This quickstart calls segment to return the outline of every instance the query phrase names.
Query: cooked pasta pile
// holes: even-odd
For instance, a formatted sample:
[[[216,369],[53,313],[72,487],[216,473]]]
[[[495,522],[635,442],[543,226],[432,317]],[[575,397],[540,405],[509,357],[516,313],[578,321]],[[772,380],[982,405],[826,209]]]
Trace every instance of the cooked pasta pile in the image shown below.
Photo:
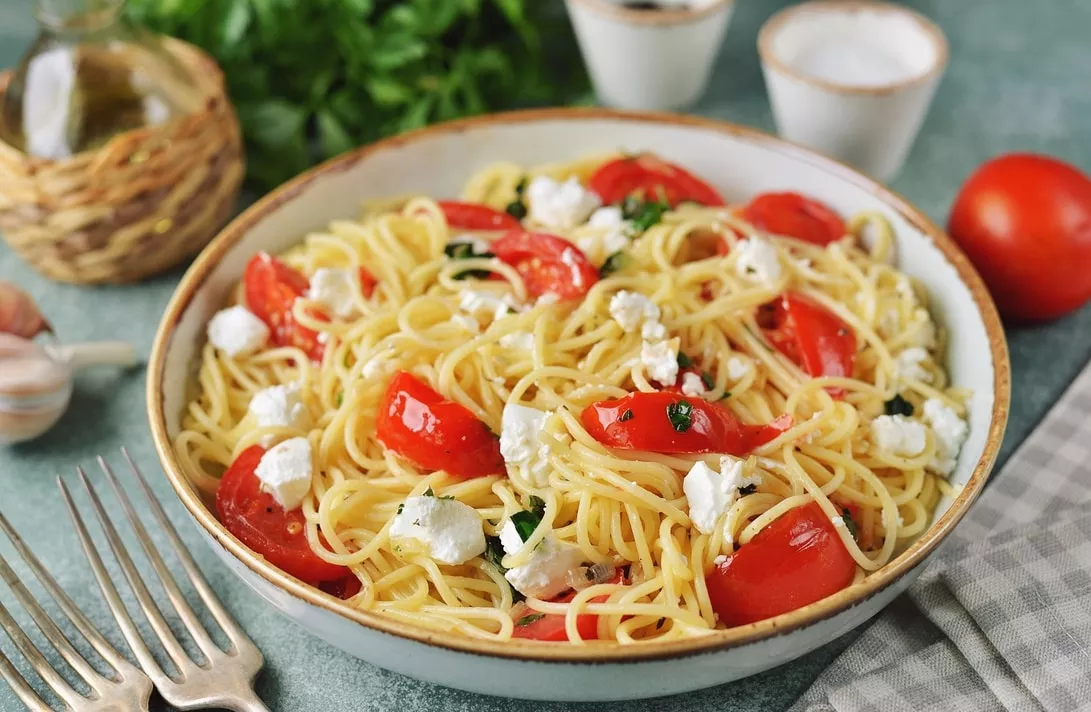
[[[300,510],[310,548],[325,562],[347,567],[361,584],[349,604],[428,628],[504,640],[541,614],[563,615],[567,637],[633,643],[701,635],[723,626],[711,602],[705,576],[788,511],[815,500],[856,565],[855,581],[878,569],[928,526],[966,426],[952,436],[949,420],[964,417],[964,393],[951,387],[943,367],[944,338],[929,316],[926,294],[892,264],[894,236],[881,214],[861,214],[850,220],[846,237],[824,246],[785,236],[762,236],[733,209],[680,202],[640,234],[629,234],[624,249],[611,251],[610,227],[584,221],[568,226],[536,224],[533,187],[536,176],[586,181],[610,156],[532,169],[506,164],[490,166],[470,179],[461,200],[502,210],[524,198],[531,205],[523,225],[565,238],[606,273],[579,299],[534,298],[516,266],[470,249],[452,257],[451,243],[475,244],[466,231],[449,227],[439,203],[421,195],[368,206],[359,220],[337,220],[280,257],[306,277],[326,268],[365,268],[377,283],[369,299],[357,285],[341,315],[304,296],[291,306],[294,321],[318,333],[324,348],[319,364],[298,347],[273,345],[235,358],[210,343],[202,351],[197,394],[186,410],[176,449],[196,483],[213,493],[224,470],[250,447],[302,436],[310,443],[315,470]],[[507,403],[541,410],[542,468],[509,464],[506,473],[464,478],[419,466],[381,443],[375,429],[391,378],[404,369],[500,434]],[[721,461],[722,452],[665,454],[608,447],[588,433],[580,414],[593,403],[661,389],[642,353],[653,342],[701,373],[702,385],[685,388],[679,399],[708,401],[755,426],[789,416],[791,426],[751,452]],[[519,511],[539,510],[521,550],[487,551],[460,564],[442,564],[418,539],[391,537],[392,524],[409,497],[452,497],[479,513],[485,536],[494,538]],[[762,308],[789,290],[837,316],[856,336],[853,376],[813,376],[763,338]],[[521,597],[503,573],[529,563],[536,549],[549,538],[577,547],[589,582],[566,596]],[[708,534],[694,526],[683,480],[699,461],[715,471],[740,460],[746,485],[728,494],[728,507]],[[281,426],[257,426],[250,402],[264,388],[297,383],[305,417]],[[643,295],[658,307],[663,333],[623,326],[610,306],[620,292]],[[739,263],[754,257],[745,240],[774,247],[778,270]],[[920,448],[897,444],[906,422],[919,423]],[[590,637],[580,614],[597,614]],[[487,244],[500,233],[469,230]],[[232,302],[245,302],[241,285]]]

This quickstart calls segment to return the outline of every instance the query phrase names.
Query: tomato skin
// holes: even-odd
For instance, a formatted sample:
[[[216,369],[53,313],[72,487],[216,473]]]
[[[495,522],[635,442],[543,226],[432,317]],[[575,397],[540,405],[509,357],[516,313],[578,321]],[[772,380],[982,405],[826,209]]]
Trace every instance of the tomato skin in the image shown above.
[[[255,445],[242,452],[223,475],[216,493],[216,506],[218,517],[227,529],[244,544],[286,573],[308,582],[325,582],[341,578],[349,574],[349,568],[325,562],[314,553],[307,540],[305,530],[305,517],[299,509],[286,512],[271,495],[261,490],[261,482],[254,473],[266,449]]]
[[[816,502],[791,510],[768,525],[754,537],[706,575],[706,585],[711,603],[721,622],[730,627],[748,624],[794,610],[836,593],[852,583],[857,567],[834,526]]]
[[[373,295],[375,287],[377,286],[377,279],[364,267],[360,267],[358,270],[358,278],[360,281],[362,294],[365,298],[369,298]]]
[[[506,473],[506,468],[500,452],[499,439],[489,428],[461,404],[448,400],[407,371],[400,371],[393,377],[380,406],[376,428],[377,437],[384,446],[410,460],[423,469],[444,470],[455,476],[467,478]]]
[[[584,296],[599,279],[599,272],[587,259],[581,250],[565,239],[545,233],[531,233],[520,229],[511,231],[492,244],[492,252],[501,260],[513,266],[522,277],[530,295],[536,297],[550,293],[562,300],[576,299]]]
[[[986,162],[966,180],[955,200],[948,222],[948,232],[967,254],[983,278],[1005,319],[1016,322],[1034,322],[1054,319],[1076,309],[1091,298],[1091,180],[1073,166],[1050,157],[1031,154],[1007,154]]]
[[[619,399],[604,400],[587,406],[581,414],[581,421],[588,433],[605,446],[619,449],[638,450],[667,454],[724,453],[741,456],[770,441],[792,426],[791,416],[783,415],[765,425],[745,425],[728,409],[700,398],[684,397],[672,392],[661,391],[649,393],[636,392]],[[670,422],[667,412],[668,407],[683,401],[689,403],[692,409],[691,426],[683,432],[678,432]]]
[[[857,351],[857,341],[853,330],[836,315],[810,298],[798,293],[786,292],[773,301],[759,308],[758,322],[769,342],[778,350],[812,376],[852,377]],[[829,393],[837,398],[843,394],[844,388],[830,388]]]
[[[691,201],[710,206],[723,206],[726,202],[712,186],[677,165],[666,162],[651,154],[622,157],[606,163],[599,167],[589,179],[589,188],[599,195],[604,204],[620,203],[626,197],[636,194],[645,199],[665,198],[672,208],[682,202]]]
[[[794,237],[807,242],[823,246],[840,239],[848,233],[844,222],[832,209],[819,201],[791,192],[779,193],[767,193],[756,196],[741,211],[742,218],[761,230],[774,234]]]
[[[316,587],[329,594],[342,600],[347,600],[359,593],[362,589],[362,585],[359,579],[355,575],[350,573],[349,575],[333,581],[320,582]]]
[[[496,210],[485,205],[458,201],[441,200],[436,202],[443,212],[449,227],[457,229],[476,230],[505,230],[516,229],[520,228],[520,222],[513,216],[505,212]]]
[[[513,629],[512,637],[517,638],[551,642],[564,642],[569,641],[566,625],[566,616],[559,614],[544,614],[541,618],[524,625],[516,625]],[[577,616],[576,624],[581,640],[598,640],[598,616],[594,614],[582,614]],[[574,599],[578,592],[573,590],[553,600],[553,602],[568,603]],[[620,572],[608,583],[615,584],[625,584],[624,573]],[[610,595],[592,597],[589,602],[596,603],[606,602]],[[530,610],[529,615],[539,615]]]
[[[280,346],[293,346],[301,349],[316,363],[321,362],[326,346],[318,340],[318,333],[298,323],[292,313],[292,306],[297,298],[303,297],[309,287],[309,281],[304,275],[276,258],[262,252],[251,258],[244,272],[243,284],[247,308],[269,326],[273,343]],[[316,313],[314,317],[323,320],[329,319],[324,314]]]

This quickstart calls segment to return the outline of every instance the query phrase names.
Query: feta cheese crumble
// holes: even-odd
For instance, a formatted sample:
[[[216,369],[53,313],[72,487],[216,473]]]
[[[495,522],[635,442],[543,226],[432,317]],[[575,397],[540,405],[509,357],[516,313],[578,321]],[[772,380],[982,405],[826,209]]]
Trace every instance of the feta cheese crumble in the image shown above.
[[[490,313],[493,319],[497,320],[517,310],[517,306],[511,296],[507,294],[500,296],[490,292],[469,290],[463,290],[460,294],[460,310],[475,316],[482,311]]]
[[[937,452],[936,460],[930,467],[940,474],[947,475],[954,470],[959,452],[968,432],[968,425],[954,410],[938,399],[927,399],[923,405],[923,417],[930,426],[936,438]]]
[[[748,361],[736,356],[730,356],[726,364],[729,378],[733,381],[738,381],[745,377],[750,371],[753,365]]]
[[[574,176],[562,183],[548,176],[538,176],[528,185],[525,192],[529,205],[529,218],[533,221],[549,227],[560,229],[571,229],[585,222],[591,212],[602,205],[598,195],[585,189]]]
[[[683,395],[694,397],[700,397],[704,395],[706,391],[704,383],[700,375],[692,372],[687,372],[683,374],[682,387],[682,391]]]
[[[594,210],[587,223],[588,227],[601,228],[607,230],[601,238],[604,251],[607,255],[626,249],[630,246],[630,241],[627,235],[628,222],[623,219],[620,207],[614,206],[607,206]]]
[[[585,558],[580,548],[570,543],[558,540],[550,533],[536,546],[527,563],[510,569],[505,573],[505,577],[516,590],[525,595],[543,599],[552,598],[568,588],[567,575],[569,571],[582,565]],[[513,555],[523,548],[523,541],[513,522],[509,519],[504,523],[499,535],[506,555]]]
[[[524,331],[517,331],[502,335],[499,340],[499,345],[505,348],[527,350],[533,350],[535,343],[534,333]]]
[[[284,441],[265,452],[254,473],[260,481],[262,491],[268,492],[280,506],[289,511],[298,509],[310,491],[313,471],[311,445],[305,437],[296,437]]]
[[[737,501],[738,489],[750,483],[750,478],[743,478],[743,460],[724,455],[721,459],[721,472],[716,472],[701,460],[694,464],[683,480],[683,490],[689,505],[689,515],[694,526],[700,533],[709,534],[714,531],[717,521]]]
[[[781,277],[782,271],[779,255],[776,248],[768,241],[756,236],[752,236],[739,242],[736,247],[738,255],[736,263],[736,271],[739,276],[758,283],[768,288],[773,287]]]
[[[540,435],[544,430],[547,421],[554,413],[512,403],[505,406],[502,415],[502,427],[500,437],[500,450],[506,464],[523,468],[528,478],[533,485],[540,488],[548,485],[550,451],[548,445],[542,441]]]
[[[259,427],[288,427],[303,430],[310,426],[310,416],[300,397],[300,386],[295,384],[273,386],[259,391],[252,397],[248,406],[248,412]],[[267,437],[262,444],[267,447],[272,443],[273,438]]]
[[[652,343],[645,341],[642,345],[640,358],[648,378],[664,385],[672,385],[676,383],[678,372],[678,358],[679,338],[668,341],[663,341]]]
[[[658,306],[643,294],[622,290],[612,296],[609,305],[609,311],[611,316],[622,328],[626,333],[632,332],[644,322],[657,322],[661,316],[661,312]]]
[[[895,360],[895,373],[898,378],[906,380],[915,380],[925,383],[931,383],[932,375],[921,364],[929,358],[928,352],[924,348],[918,347],[911,347],[898,354]]]
[[[415,539],[426,546],[432,558],[442,563],[454,565],[461,564],[485,552],[486,546],[482,519],[475,509],[457,500],[426,495],[407,498],[391,525],[389,535],[391,539]]]
[[[666,339],[667,333],[666,327],[657,321],[645,321],[641,328],[642,338],[646,341],[661,341]]]
[[[319,268],[310,279],[310,285],[306,297],[323,305],[332,313],[338,317],[345,318],[350,316],[357,311],[354,284],[356,277],[352,270],[336,268]]]
[[[209,342],[232,358],[242,355],[248,355],[262,348],[267,342],[270,332],[266,324],[255,315],[242,306],[234,306],[218,312],[210,321],[207,328]]]
[[[870,427],[873,441],[880,450],[896,456],[912,457],[921,453],[926,446],[926,428],[919,422],[902,415],[882,415],[873,420]]]

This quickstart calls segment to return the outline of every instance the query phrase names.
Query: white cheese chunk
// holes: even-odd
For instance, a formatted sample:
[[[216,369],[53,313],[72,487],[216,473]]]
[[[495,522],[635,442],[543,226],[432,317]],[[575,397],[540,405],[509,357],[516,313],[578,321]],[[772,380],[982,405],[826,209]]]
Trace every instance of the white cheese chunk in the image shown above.
[[[683,395],[694,397],[699,397],[704,395],[706,391],[704,383],[700,375],[692,372],[687,372],[683,374],[682,385],[682,391]]]
[[[308,428],[311,421],[310,416],[300,397],[300,388],[298,384],[273,386],[259,391],[252,397],[248,407],[248,412],[259,427],[282,427],[303,430]],[[262,442],[266,446],[272,444],[274,438],[268,438]]]
[[[550,451],[548,445],[543,442],[540,436],[548,419],[552,416],[552,412],[540,410],[516,404],[506,404],[502,414],[502,426],[500,438],[500,450],[506,464],[523,468],[528,478],[533,485],[540,488],[548,485]]]
[[[914,380],[928,383],[932,382],[932,375],[922,366],[922,362],[929,360],[929,353],[922,347],[911,347],[898,354],[895,360],[896,377],[905,380]]]
[[[954,410],[938,399],[927,399],[923,406],[923,417],[930,426],[936,438],[937,452],[936,460],[932,463],[931,468],[940,474],[947,475],[953,471],[957,462],[957,458],[963,442],[968,434],[968,427],[966,423]]]
[[[601,238],[604,252],[609,255],[630,247],[630,241],[628,235],[629,223],[623,219],[621,209],[616,206],[608,206],[597,209],[590,217],[587,224],[590,227],[601,228],[605,230]]]
[[[361,370],[361,375],[366,379],[372,379],[386,374],[394,370],[396,363],[394,359],[396,352],[393,346],[388,345],[369,359],[363,366]]]
[[[535,548],[528,562],[508,570],[505,574],[505,579],[520,593],[542,599],[549,599],[559,594],[568,588],[567,577],[569,571],[582,565],[585,559],[582,550],[573,544],[556,539],[552,534],[547,534]],[[513,522],[509,518],[500,530],[501,543],[507,555],[516,554],[523,546],[523,542]]]
[[[654,343],[645,341],[642,345],[640,358],[648,378],[664,385],[674,385],[677,379],[678,371],[678,352],[679,340],[676,338],[669,341],[662,341]]]
[[[902,415],[882,415],[873,420],[870,427],[873,441],[880,450],[896,456],[913,457],[921,453],[926,446],[926,428],[919,422],[908,418]]]
[[[234,306],[218,312],[210,321],[207,328],[208,339],[211,344],[231,357],[250,354],[260,349],[267,343],[270,333],[266,324],[260,319],[242,306]]]
[[[299,507],[311,489],[313,468],[311,445],[305,437],[296,437],[284,441],[265,452],[254,472],[261,483],[261,489],[271,494],[275,501],[286,510],[293,510]]]
[[[499,345],[505,348],[527,350],[533,350],[535,343],[534,334],[526,331],[517,331],[502,335],[499,340]]]
[[[500,296],[490,292],[470,290],[463,290],[460,294],[460,309],[474,316],[481,312],[490,313],[493,319],[497,320],[517,310],[517,306],[511,296],[507,294]]]
[[[487,253],[491,251],[491,244],[487,241],[471,233],[463,233],[456,236],[449,241],[453,244],[469,244],[473,253],[476,255]]]
[[[357,279],[356,275],[352,270],[336,268],[319,268],[310,279],[310,284],[307,294],[308,298],[325,306],[330,312],[339,317],[344,318],[351,316],[357,309],[354,283]]]
[[[642,338],[646,341],[654,342],[666,339],[667,335],[666,327],[657,321],[645,321],[641,328]]]
[[[622,328],[626,332],[633,332],[643,323],[647,321],[658,321],[661,315],[661,311],[657,305],[645,296],[641,294],[622,290],[612,296],[609,305],[609,311],[612,317]]]
[[[574,176],[562,183],[548,176],[538,176],[527,186],[525,194],[529,204],[529,218],[533,221],[555,229],[571,229],[585,222],[591,212],[601,205],[601,201],[595,193],[586,190]]]
[[[744,461],[731,456],[722,456],[720,460],[720,472],[715,471],[702,461],[696,462],[683,480],[683,490],[689,504],[690,516],[694,526],[701,533],[709,534],[713,532],[720,517],[729,510],[738,497],[739,489],[752,484],[757,485],[762,481],[759,475],[748,477],[744,476]],[[730,541],[727,531],[724,536]]]
[[[484,553],[486,548],[482,519],[475,509],[457,500],[430,496],[418,496],[407,498],[391,525],[389,535],[391,539],[414,539],[424,544],[432,558],[442,563],[454,565],[461,564]]]
[[[749,361],[737,356],[730,356],[726,364],[729,378],[733,381],[738,381],[745,377],[750,372],[752,365]]]
[[[737,254],[736,271],[738,275],[768,288],[775,286],[782,274],[782,269],[778,252],[774,245],[768,241],[756,236],[752,236],[737,243],[736,250]]]

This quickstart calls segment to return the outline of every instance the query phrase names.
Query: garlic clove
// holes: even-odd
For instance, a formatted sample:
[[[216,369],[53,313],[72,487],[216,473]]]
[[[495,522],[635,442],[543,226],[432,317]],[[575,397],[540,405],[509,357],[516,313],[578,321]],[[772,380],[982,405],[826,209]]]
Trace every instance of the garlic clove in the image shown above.
[[[26,338],[31,338],[44,331],[51,332],[52,328],[42,315],[32,297],[24,291],[12,283],[0,280],[0,332]]]
[[[30,398],[54,394],[67,388],[70,381],[70,371],[66,365],[55,360],[39,345],[9,334],[0,334],[0,396],[16,398]]]

